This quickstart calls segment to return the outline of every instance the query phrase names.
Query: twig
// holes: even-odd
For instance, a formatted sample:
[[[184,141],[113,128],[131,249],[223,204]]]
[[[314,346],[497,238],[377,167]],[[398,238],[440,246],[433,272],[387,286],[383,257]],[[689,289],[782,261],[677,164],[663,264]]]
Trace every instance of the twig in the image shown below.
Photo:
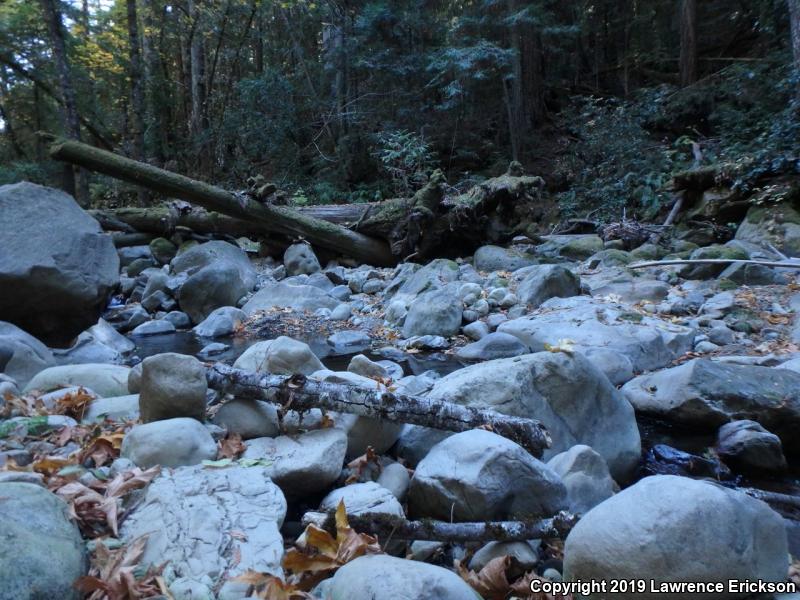
[[[537,420],[510,416],[488,410],[481,410],[449,402],[393,393],[376,382],[373,389],[312,380],[301,375],[285,376],[251,373],[217,362],[205,370],[209,388],[238,397],[264,400],[284,406],[291,400],[293,410],[304,411],[316,408],[348,413],[392,422],[416,424],[443,430],[458,432],[487,427],[496,433],[519,444],[538,458],[551,444],[551,438],[543,425]]]
[[[453,542],[488,541],[520,541],[547,538],[557,538],[564,539],[578,521],[578,517],[563,510],[551,518],[533,521],[512,521],[451,523],[432,520],[412,521],[393,515],[366,515],[358,516],[348,515],[349,525],[357,531],[366,532],[382,538],[390,534],[396,539]],[[323,529],[331,530],[335,528],[334,513],[309,512],[304,515],[302,521],[303,525],[313,524]]]

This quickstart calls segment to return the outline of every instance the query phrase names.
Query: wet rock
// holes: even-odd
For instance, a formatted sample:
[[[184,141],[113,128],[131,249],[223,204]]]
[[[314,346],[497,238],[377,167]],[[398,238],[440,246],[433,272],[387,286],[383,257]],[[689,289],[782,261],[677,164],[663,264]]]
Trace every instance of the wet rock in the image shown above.
[[[728,465],[740,471],[758,473],[764,471],[779,472],[786,469],[787,463],[783,453],[781,441],[778,437],[765,429],[757,422],[745,420],[725,424],[719,430],[717,440],[717,453]]]
[[[290,245],[285,252],[283,258],[287,273],[291,276],[301,274],[309,274],[319,272],[321,268],[320,264],[310,245],[303,243]]]
[[[646,478],[602,503],[584,516],[568,536],[564,551],[564,580],[618,579],[622,580],[640,578],[644,574],[658,584],[662,582],[723,582],[728,590],[728,580],[759,580],[776,582],[786,580],[787,550],[786,534],[781,518],[765,504],[744,494],[709,483],[673,476],[655,476]],[[645,600],[668,597],[664,594],[634,591],[614,594],[613,598]],[[694,594],[698,598],[744,598],[749,594],[721,593]],[[669,597],[686,597],[682,594]]]
[[[199,336],[212,338],[230,335],[237,331],[246,319],[246,315],[242,310],[232,306],[219,307],[209,314],[203,321],[193,328],[193,332]]]
[[[589,446],[577,445],[564,452],[559,454],[550,459],[547,464],[562,480],[567,490],[569,510],[575,514],[585,514],[594,507],[612,496],[618,491],[618,487],[610,475],[607,464],[603,458]]]
[[[3,542],[0,546],[0,600],[43,600],[47,599],[76,600],[82,596],[72,585],[77,579],[86,574],[87,564],[83,541],[76,525],[70,520],[68,506],[64,501],[43,487],[33,483],[7,481],[0,483],[0,538]]]
[[[177,417],[189,417],[202,421],[205,417],[207,383],[203,366],[197,359],[191,356],[172,353],[165,353],[148,357],[142,363],[140,385],[140,409],[143,423]]]
[[[644,464],[644,473],[656,475],[676,475],[688,477],[707,478],[718,480],[725,480],[733,478],[730,470],[723,464],[713,458],[703,457],[680,450],[664,444],[657,444],[646,453]]]
[[[249,440],[245,443],[246,449],[243,455],[244,459],[264,459],[271,463],[267,468],[270,477],[283,491],[287,496],[296,497],[323,491],[329,488],[339,476],[343,466],[347,444],[347,437],[343,430],[335,428],[326,428],[299,434],[295,436],[263,437]]]
[[[224,428],[230,433],[238,434],[245,440],[254,438],[271,437],[278,435],[280,431],[277,409],[274,405],[262,401],[245,399],[234,399],[220,406],[211,422]]]
[[[486,322],[479,321],[475,321],[463,327],[463,333],[469,338],[475,341],[477,341],[488,335],[490,331],[490,329]]]
[[[223,578],[234,577],[250,570],[282,576],[283,541],[279,531],[286,513],[286,502],[280,490],[270,479],[266,467],[231,467],[212,469],[197,466],[165,471],[149,485],[142,501],[124,522],[121,532],[123,541],[129,541],[149,533],[142,562],[157,564],[168,562],[177,576],[199,580],[206,576],[216,584]]]
[[[199,421],[189,418],[174,418],[135,426],[125,435],[119,456],[128,459],[141,468],[149,468],[156,465],[170,468],[195,465],[205,460],[214,460],[217,454],[217,446],[210,433]]]
[[[52,345],[65,345],[86,328],[97,322],[109,296],[119,282],[119,258],[110,236],[104,235],[97,221],[90,216],[67,194],[59,190],[24,182],[0,187],[0,235],[4,248],[14,250],[0,253],[0,303],[0,314],[4,320],[13,323],[32,335]]]
[[[331,346],[335,354],[351,354],[362,351],[368,348],[371,343],[371,339],[368,333],[356,330],[346,330],[335,333],[327,338],[328,345]]]
[[[495,332],[482,337],[479,341],[469,344],[459,349],[455,355],[459,360],[474,361],[485,361],[503,358],[508,358],[517,356],[528,353],[529,349],[515,336],[505,333]]]
[[[150,336],[170,334],[176,331],[175,326],[170,321],[162,320],[154,320],[143,323],[135,328],[130,333],[134,336]]]
[[[431,399],[447,400],[471,407],[496,410],[509,415],[537,419],[545,425],[552,436],[553,444],[543,455],[547,459],[578,444],[588,445],[606,459],[613,477],[623,481],[630,477],[638,465],[641,451],[639,433],[632,407],[601,372],[586,358],[580,354],[542,352],[508,359],[502,359],[478,364],[454,372],[437,381],[429,395]]]
[[[187,329],[191,327],[191,320],[189,316],[185,313],[181,311],[171,311],[164,316],[162,320],[168,321],[173,324],[176,329]]]
[[[716,428],[731,420],[744,419],[756,420],[769,430],[777,434],[790,452],[799,445],[795,430],[800,424],[800,374],[784,369],[719,362],[707,359],[695,359],[677,367],[637,377],[622,388],[623,393],[637,411],[670,421],[708,430]]]
[[[67,365],[48,368],[38,373],[24,388],[23,392],[34,390],[46,392],[73,386],[80,386],[89,388],[102,397],[114,397],[128,394],[127,381],[130,368],[124,366],[100,364],[82,364],[78,365]]]

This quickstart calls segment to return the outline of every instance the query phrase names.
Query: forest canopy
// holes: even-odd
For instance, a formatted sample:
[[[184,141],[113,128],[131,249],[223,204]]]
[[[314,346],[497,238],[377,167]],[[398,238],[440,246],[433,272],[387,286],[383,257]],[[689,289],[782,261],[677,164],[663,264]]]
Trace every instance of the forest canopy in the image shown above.
[[[288,192],[293,204],[364,202],[414,194],[437,167],[459,189],[504,172],[510,160],[519,160],[528,172],[544,177],[549,191],[566,214],[594,211],[619,218],[623,209],[645,217],[657,213],[666,201],[665,187],[674,172],[702,164],[731,163],[741,186],[769,171],[797,172],[798,114],[796,63],[800,52],[798,0],[713,1],[613,0],[558,2],[550,0],[400,1],[268,0],[7,0],[0,5],[0,184],[22,180],[61,185],[86,205],[148,203],[149,195],[105,178],[50,162],[39,130],[64,135],[230,189],[245,189],[247,178],[260,175]]]

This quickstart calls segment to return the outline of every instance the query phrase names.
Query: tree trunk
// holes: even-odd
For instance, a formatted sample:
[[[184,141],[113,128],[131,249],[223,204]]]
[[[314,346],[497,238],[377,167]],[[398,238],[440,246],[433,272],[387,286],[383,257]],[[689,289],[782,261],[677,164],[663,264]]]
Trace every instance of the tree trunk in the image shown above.
[[[680,27],[680,76],[681,86],[685,87],[696,82],[698,77],[697,62],[697,0],[682,0],[681,4]]]
[[[144,114],[145,110],[142,75],[142,63],[141,59],[138,20],[136,0],[126,0],[130,69],[129,73],[131,89],[131,130],[133,145],[133,159],[140,161],[145,161],[144,132]],[[139,188],[137,194],[140,205],[149,203],[150,195],[147,190]]]
[[[218,362],[205,371],[209,388],[241,398],[263,400],[299,411],[321,409],[348,413],[390,422],[414,424],[442,430],[458,432],[487,427],[496,433],[517,443],[536,457],[541,457],[544,450],[550,447],[551,439],[543,425],[536,420],[509,416],[489,410],[480,410],[449,402],[393,393],[377,385],[374,389],[311,380],[301,375],[287,376],[251,373]]]
[[[206,110],[205,51],[203,36],[203,29],[199,24],[200,13],[197,7],[197,0],[189,0],[189,13],[192,20],[192,30],[190,42],[190,56],[191,108],[190,129],[193,136],[197,138],[207,129],[208,125]]]
[[[48,30],[56,69],[57,70],[63,103],[64,123],[67,136],[76,141],[81,141],[80,122],[75,93],[72,80],[71,71],[66,52],[65,35],[63,28],[62,16],[59,4],[61,0],[40,0],[40,4]],[[85,172],[79,168],[70,168],[70,176],[65,181],[70,189],[66,190],[75,196],[77,202],[82,206],[88,205],[89,199],[88,181]]]
[[[149,153],[149,162],[158,166],[163,166],[166,155],[167,126],[170,120],[163,117],[163,106],[167,101],[165,90],[161,61],[154,33],[156,29],[155,7],[152,0],[142,0],[142,21],[144,28],[142,39],[142,51],[144,67],[145,111],[145,147]]]
[[[790,24],[791,44],[793,53],[794,67],[797,73],[798,80],[797,87],[797,95],[800,100],[800,0],[787,0],[789,9],[790,19]]]
[[[349,230],[340,226],[304,216],[290,209],[256,201],[243,194],[237,195],[214,186],[145,164],[74,141],[58,140],[51,147],[50,154],[52,158],[85,167],[147,188],[163,194],[196,203],[206,208],[224,213],[240,219],[261,223],[266,231],[272,231],[291,236],[302,236],[312,243],[352,257],[369,264],[385,266],[395,262],[385,242]]]

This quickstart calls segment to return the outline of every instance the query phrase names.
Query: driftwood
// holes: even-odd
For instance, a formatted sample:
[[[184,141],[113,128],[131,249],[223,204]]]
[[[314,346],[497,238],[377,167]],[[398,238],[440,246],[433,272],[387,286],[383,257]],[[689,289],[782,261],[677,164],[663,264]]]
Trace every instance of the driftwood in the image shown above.
[[[493,541],[512,542],[546,538],[551,539],[557,538],[564,539],[578,521],[578,517],[567,512],[563,511],[550,518],[532,521],[473,522],[453,523],[432,520],[412,521],[393,515],[348,515],[348,522],[354,530],[376,535],[382,540],[394,539],[451,542]],[[320,528],[331,531],[335,530],[335,515],[331,513],[309,512],[302,517],[303,526],[313,524]]]
[[[310,380],[301,375],[285,376],[253,373],[236,369],[221,363],[216,363],[205,370],[209,388],[238,397],[264,400],[282,405],[286,409],[304,411],[317,408],[395,422],[421,425],[437,429],[457,432],[485,427],[519,444],[534,456],[541,457],[543,451],[551,445],[550,435],[539,421],[505,415],[492,411],[475,409],[448,402],[394,393],[384,388],[376,381],[374,389]]]
[[[749,264],[777,268],[800,269],[800,263],[789,263],[773,261],[750,260],[740,259],[687,259],[683,260],[667,260],[636,263],[626,266],[632,269],[693,264]]]
[[[57,140],[50,146],[50,154],[52,158],[94,170],[166,195],[182,199],[245,220],[256,222],[266,230],[292,236],[300,236],[312,243],[352,257],[365,263],[382,266],[394,264],[395,260],[385,242],[331,223],[307,217],[288,208],[259,202],[244,194],[237,195],[212,185],[208,184],[75,141]]]
[[[800,498],[785,494],[752,488],[739,488],[739,490],[750,496],[763,501],[771,505],[782,507],[790,507],[794,509],[800,509]]]

